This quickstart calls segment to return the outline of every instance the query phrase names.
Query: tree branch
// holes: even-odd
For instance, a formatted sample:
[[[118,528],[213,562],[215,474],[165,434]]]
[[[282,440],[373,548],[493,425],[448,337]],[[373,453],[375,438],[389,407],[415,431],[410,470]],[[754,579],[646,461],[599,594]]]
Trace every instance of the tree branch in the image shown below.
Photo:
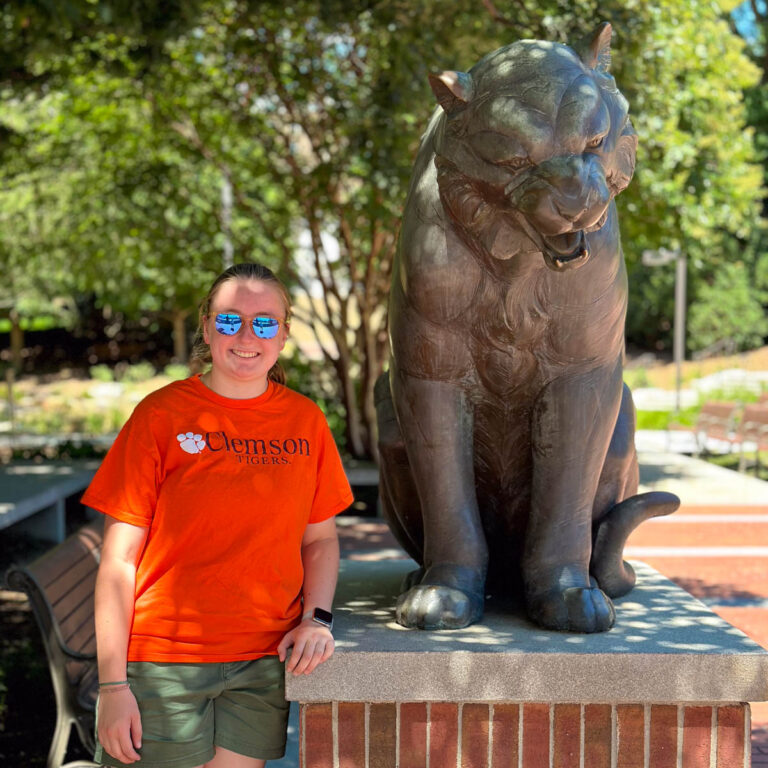
[[[493,20],[511,28],[518,28],[522,25],[516,23],[510,19],[506,17],[499,11],[491,0],[482,0],[482,3],[491,16]],[[530,15],[522,0],[517,0],[517,4],[528,18]]]

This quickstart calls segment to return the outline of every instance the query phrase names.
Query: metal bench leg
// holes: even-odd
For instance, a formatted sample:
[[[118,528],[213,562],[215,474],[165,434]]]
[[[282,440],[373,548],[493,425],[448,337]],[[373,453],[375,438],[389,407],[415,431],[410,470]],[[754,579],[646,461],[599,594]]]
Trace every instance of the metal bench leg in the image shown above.
[[[64,499],[59,499],[55,504],[16,524],[18,529],[39,539],[56,543],[61,543],[66,535],[66,507]]]
[[[57,709],[57,717],[56,724],[47,761],[47,768],[61,768],[65,756],[71,730],[72,722]]]

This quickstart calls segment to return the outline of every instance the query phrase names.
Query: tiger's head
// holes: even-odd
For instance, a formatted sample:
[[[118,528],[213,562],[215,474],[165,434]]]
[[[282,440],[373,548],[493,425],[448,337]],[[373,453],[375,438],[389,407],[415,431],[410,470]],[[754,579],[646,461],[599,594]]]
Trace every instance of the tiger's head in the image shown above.
[[[628,186],[634,171],[637,137],[628,116],[628,104],[609,73],[611,26],[603,23],[585,45],[582,55],[567,45],[531,40],[519,41],[489,54],[467,73],[452,71],[430,76],[430,84],[444,114],[442,120],[433,124],[438,183],[443,204],[462,230],[483,243],[494,259],[508,259],[523,251],[541,251],[547,266],[556,271],[578,268],[590,258],[587,234],[605,226],[611,200]]]

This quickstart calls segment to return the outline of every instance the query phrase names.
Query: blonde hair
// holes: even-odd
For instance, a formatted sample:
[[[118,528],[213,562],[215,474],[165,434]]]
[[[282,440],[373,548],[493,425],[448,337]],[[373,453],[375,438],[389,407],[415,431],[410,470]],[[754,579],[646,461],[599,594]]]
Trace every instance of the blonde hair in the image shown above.
[[[204,341],[203,328],[205,320],[209,314],[211,304],[220,287],[226,282],[234,280],[258,280],[269,284],[276,288],[281,295],[285,309],[285,319],[286,325],[290,320],[290,296],[286,288],[270,269],[260,264],[251,262],[244,262],[233,265],[220,274],[213,282],[205,298],[200,305],[198,315],[198,325],[190,357],[190,364],[211,364],[210,346]],[[268,378],[280,384],[286,384],[286,374],[280,363],[276,362],[268,374]]]

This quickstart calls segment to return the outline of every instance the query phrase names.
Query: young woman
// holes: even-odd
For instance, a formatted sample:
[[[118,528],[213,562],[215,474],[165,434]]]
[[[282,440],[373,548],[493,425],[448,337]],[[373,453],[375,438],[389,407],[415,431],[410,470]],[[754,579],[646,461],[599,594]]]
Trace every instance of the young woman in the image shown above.
[[[284,667],[293,674],[307,674],[333,654],[330,613],[340,559],[334,517],[351,503],[352,495],[324,416],[311,401],[283,386],[284,376],[277,361],[289,332],[288,292],[269,270],[257,264],[237,264],[218,276],[201,307],[196,353],[212,363],[209,371],[153,392],[139,404],[106,457],[82,501],[105,514],[104,542],[96,589],[96,627],[99,681],[96,761],[114,767],[138,762],[142,768],[258,768],[284,753],[288,707],[284,697]]]

